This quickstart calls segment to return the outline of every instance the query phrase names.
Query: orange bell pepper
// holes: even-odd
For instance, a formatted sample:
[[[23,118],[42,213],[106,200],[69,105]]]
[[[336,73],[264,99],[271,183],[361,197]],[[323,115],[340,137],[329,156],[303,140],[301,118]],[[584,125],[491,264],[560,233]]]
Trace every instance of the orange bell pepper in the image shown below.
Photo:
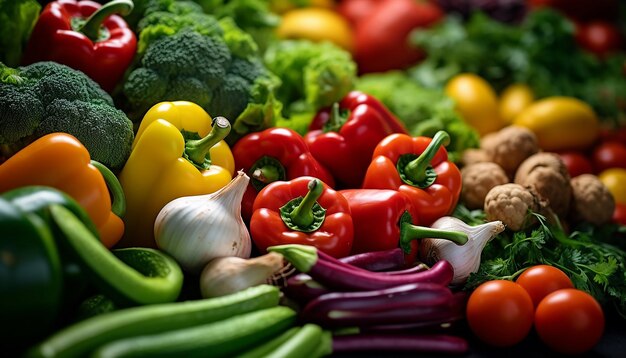
[[[0,165],[0,193],[20,187],[31,185],[43,185],[53,187],[65,192],[78,202],[87,212],[98,230],[101,242],[110,249],[121,238],[124,231],[124,224],[121,218],[125,210],[125,203],[123,191],[115,175],[103,165],[97,162],[91,161],[88,151],[78,139],[66,133],[52,133],[38,139],[12,156]],[[109,189],[113,197],[112,201]]]

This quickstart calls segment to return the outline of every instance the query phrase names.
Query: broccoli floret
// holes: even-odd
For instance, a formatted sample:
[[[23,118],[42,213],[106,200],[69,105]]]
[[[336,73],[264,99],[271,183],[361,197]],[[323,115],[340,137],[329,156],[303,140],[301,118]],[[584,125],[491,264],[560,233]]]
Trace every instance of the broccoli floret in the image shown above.
[[[162,75],[170,78],[179,76],[186,77],[195,76],[208,83],[218,82],[225,76],[227,68],[230,64],[231,56],[227,47],[219,38],[206,36],[192,31],[185,30],[172,36],[162,38],[151,45],[142,60],[143,67],[151,69]]]
[[[0,145],[2,157],[8,157],[43,135],[54,132],[65,132],[73,135],[79,139],[89,151],[92,158],[114,169],[121,168],[129,156],[133,138],[132,123],[123,112],[116,109],[110,96],[105,92],[92,80],[81,72],[55,62],[39,62],[32,65],[15,69],[7,67],[0,63]]]
[[[236,26],[232,19],[224,18],[217,22],[215,17],[205,14],[195,14],[208,24],[217,23],[219,31],[202,31],[190,19],[190,14],[181,14],[171,13],[167,16],[152,18],[140,34],[140,40],[145,46],[145,51],[139,54],[139,66],[132,70],[124,86],[123,93],[128,101],[129,113],[133,114],[133,121],[139,121],[141,115],[157,102],[169,100],[184,100],[194,102],[202,107],[213,116],[220,115],[229,119],[234,129],[238,128],[242,131],[233,130],[229,138],[230,142],[247,132],[247,128],[258,127],[262,129],[272,125],[274,119],[280,116],[281,107],[273,96],[273,92],[280,82],[264,65],[252,38]],[[246,122],[245,126],[239,126],[236,122]],[[145,91],[151,92],[148,96]]]

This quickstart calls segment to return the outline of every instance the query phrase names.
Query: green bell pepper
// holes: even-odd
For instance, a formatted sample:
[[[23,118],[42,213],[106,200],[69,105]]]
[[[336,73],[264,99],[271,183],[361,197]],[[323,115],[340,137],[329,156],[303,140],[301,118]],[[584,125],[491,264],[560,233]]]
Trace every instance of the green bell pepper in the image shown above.
[[[36,339],[48,331],[56,319],[61,306],[63,282],[61,264],[52,233],[45,222],[35,214],[23,211],[16,205],[5,198],[0,196],[0,323],[0,335],[8,342],[25,344],[27,339]]]

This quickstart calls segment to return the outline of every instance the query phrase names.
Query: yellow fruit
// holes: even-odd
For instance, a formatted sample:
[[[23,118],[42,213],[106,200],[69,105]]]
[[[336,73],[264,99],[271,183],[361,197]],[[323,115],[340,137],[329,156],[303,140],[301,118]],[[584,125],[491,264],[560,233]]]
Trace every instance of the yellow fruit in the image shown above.
[[[618,168],[612,168],[602,171],[598,176],[602,183],[606,186],[613,196],[616,202],[617,203],[626,204],[626,169]]]
[[[461,74],[452,78],[447,84],[445,88],[445,93],[455,101],[457,110],[461,113],[465,121],[477,130],[481,136],[501,129],[505,124],[501,119],[499,114],[497,97],[495,92],[488,82],[479,76],[472,74]]]
[[[513,123],[528,128],[536,134],[541,148],[547,151],[555,151],[571,149],[584,149],[590,146],[596,139],[599,133],[599,121],[592,108],[583,101],[570,97],[549,97],[533,103],[515,117]]]
[[[522,111],[533,103],[534,99],[534,95],[530,87],[524,84],[513,84],[504,89],[500,97],[499,106],[499,113],[501,118],[508,124],[512,123],[514,118]]]
[[[347,20],[334,11],[326,8],[317,8],[311,7],[290,10],[284,14],[280,25],[277,30],[278,37],[286,39],[306,39],[317,42],[326,40],[332,42],[350,52],[353,47],[353,32]]]

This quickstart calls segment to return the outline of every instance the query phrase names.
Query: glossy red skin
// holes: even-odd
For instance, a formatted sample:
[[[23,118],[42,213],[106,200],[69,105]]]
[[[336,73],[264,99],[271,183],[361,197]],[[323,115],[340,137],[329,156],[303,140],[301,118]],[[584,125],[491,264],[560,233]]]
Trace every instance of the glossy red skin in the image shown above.
[[[593,150],[592,157],[594,167],[597,173],[610,168],[622,168],[626,169],[626,144],[615,141],[609,141],[598,144]]]
[[[428,137],[414,137],[404,134],[392,134],[383,139],[374,150],[373,158],[367,170],[363,184],[363,188],[380,189],[390,189],[399,191],[405,194],[415,206],[418,213],[420,224],[429,225],[439,218],[452,212],[458,201],[460,194],[462,182],[460,172],[456,165],[448,160],[447,152],[443,146],[439,148],[431,163],[437,174],[435,182],[427,188],[422,189],[405,184],[401,179],[396,167],[396,163],[401,155],[411,153],[418,155],[425,151],[432,139]]]
[[[576,39],[580,46],[589,51],[601,57],[619,51],[622,47],[623,43],[622,36],[617,26],[605,21],[594,21],[588,23],[578,24],[576,28]]]
[[[578,176],[582,174],[592,174],[594,171],[591,162],[586,155],[581,152],[575,151],[568,151],[564,152],[560,152],[559,155],[562,160],[567,168],[571,178]]]
[[[272,157],[280,162],[285,169],[286,181],[303,176],[311,176],[319,179],[331,187],[335,186],[334,178],[328,170],[314,158],[300,134],[288,128],[270,128],[259,132],[250,133],[238,140],[231,150],[235,161],[235,167],[242,170],[250,175],[249,170],[261,157],[266,156]],[[242,216],[246,222],[250,220],[257,191],[250,183],[242,199]]]
[[[436,23],[444,16],[444,12],[435,4],[426,1],[406,0],[380,0],[374,9],[356,25],[354,34],[355,38],[354,58],[358,65],[359,73],[383,72],[394,69],[404,69],[424,58],[426,53],[410,45],[408,37],[411,31],[417,28],[426,28]]]
[[[466,308],[466,318],[473,333],[483,341],[493,346],[504,347],[512,346],[522,341],[528,334],[532,328],[534,308],[530,297],[523,287],[513,282],[504,280],[495,280],[482,283],[470,296]]]
[[[574,288],[573,284],[568,276],[562,271],[555,267],[547,265],[537,265],[527,269],[516,279],[516,283],[522,286],[529,294],[533,302],[535,308],[543,298],[549,294],[559,289],[568,288]]]
[[[346,18],[351,25],[354,26],[371,13],[375,6],[380,0],[343,0],[338,3],[336,7],[336,11],[345,18]]]
[[[71,18],[86,18],[100,8],[100,4],[92,1],[59,0],[49,3],[43,10],[31,34],[23,56],[23,64],[29,64],[41,61],[54,61],[84,72],[102,87],[106,92],[112,92],[135,56],[137,42],[135,34],[128,26],[122,17],[117,15],[111,15],[101,24],[110,32],[110,37],[104,41],[94,42],[82,33],[72,30],[71,25]]]
[[[599,342],[603,334],[605,321],[602,308],[594,298],[585,292],[570,288],[556,291],[545,297],[539,304],[535,312],[535,328],[541,340],[554,350],[560,353],[571,354],[580,354],[588,351]]]
[[[618,223],[616,224],[625,225],[626,227],[626,204],[619,203],[615,203],[615,207],[614,212],[612,218],[613,222]]]
[[[326,211],[326,218],[318,230],[308,233],[292,230],[285,225],[280,215],[280,208],[291,200],[307,194],[309,182],[315,178],[304,176],[288,181],[277,181],[269,184],[259,192],[254,202],[253,212],[250,224],[250,234],[256,246],[262,253],[266,252],[267,247],[285,244],[300,244],[314,246],[320,250],[336,258],[348,256],[351,252],[354,234],[353,223],[348,202],[342,195],[323,183],[324,189],[322,194],[317,201]]]
[[[327,167],[342,188],[359,188],[371,160],[374,149],[378,143],[388,135],[394,133],[407,133],[406,128],[382,103],[373,97],[359,91],[352,91],[345,96],[339,104],[340,110],[348,110],[349,114],[347,119],[338,132],[324,132],[322,128],[329,118],[331,110],[327,108],[320,110],[314,118],[304,139],[314,157],[326,168]]]
[[[399,222],[405,212],[411,214],[411,224],[418,224],[418,215],[412,203],[407,196],[395,190],[373,189],[349,189],[338,191],[348,200],[354,226],[354,238],[352,250],[352,254],[389,250],[399,247],[400,231]],[[405,263],[412,264],[415,260],[417,255],[418,241],[413,240],[411,253],[405,256]]]

